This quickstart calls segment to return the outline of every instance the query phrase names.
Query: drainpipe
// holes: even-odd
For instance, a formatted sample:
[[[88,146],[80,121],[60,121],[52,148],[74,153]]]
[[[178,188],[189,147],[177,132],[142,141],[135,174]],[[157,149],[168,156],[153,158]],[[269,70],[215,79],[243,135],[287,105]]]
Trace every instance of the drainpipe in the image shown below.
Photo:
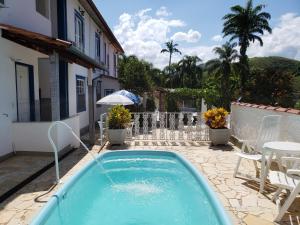
[[[90,68],[88,70],[88,95],[89,113],[89,141],[92,146],[95,142],[95,129],[94,112],[94,99],[93,82],[93,70],[94,69]]]

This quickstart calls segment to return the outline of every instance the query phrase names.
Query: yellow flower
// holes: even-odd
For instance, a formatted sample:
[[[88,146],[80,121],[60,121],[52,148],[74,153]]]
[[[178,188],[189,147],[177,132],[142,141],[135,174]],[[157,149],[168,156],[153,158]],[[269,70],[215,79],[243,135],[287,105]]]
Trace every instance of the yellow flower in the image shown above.
[[[225,127],[226,123],[226,117],[228,114],[228,112],[223,108],[217,108],[209,110],[208,111],[204,113],[204,118],[209,126],[212,128],[221,128]]]

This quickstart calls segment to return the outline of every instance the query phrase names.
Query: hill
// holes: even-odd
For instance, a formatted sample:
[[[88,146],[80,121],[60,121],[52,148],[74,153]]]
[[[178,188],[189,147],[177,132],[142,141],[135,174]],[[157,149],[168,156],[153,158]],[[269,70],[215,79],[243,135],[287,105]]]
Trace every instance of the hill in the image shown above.
[[[276,70],[287,71],[289,71],[296,76],[300,76],[300,61],[295,60],[282,57],[272,56],[270,57],[258,57],[250,58],[249,60],[249,64],[251,69],[263,69],[273,67],[271,68],[276,68]]]

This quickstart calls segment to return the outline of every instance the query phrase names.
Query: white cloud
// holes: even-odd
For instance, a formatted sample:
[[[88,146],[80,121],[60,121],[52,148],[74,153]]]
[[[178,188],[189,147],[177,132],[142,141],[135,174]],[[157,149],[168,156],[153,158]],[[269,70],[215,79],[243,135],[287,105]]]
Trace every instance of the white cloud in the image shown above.
[[[216,35],[212,37],[212,40],[216,42],[221,42],[223,38],[222,37],[221,35]]]
[[[272,34],[266,34],[262,37],[264,44],[262,48],[257,41],[250,45],[248,53],[249,57],[258,56],[267,56],[276,55],[300,60],[300,16],[292,13],[286,13],[280,17],[280,23],[274,27]]]
[[[114,28],[114,32],[116,36],[122,45],[127,55],[134,54],[141,58],[151,62],[157,67],[162,68],[167,65],[168,61],[168,54],[161,54],[162,44],[163,43],[170,39],[169,34],[172,28],[180,28],[185,26],[185,23],[183,21],[176,19],[169,19],[153,17],[148,14],[152,9],[144,9],[146,10],[141,10],[137,13],[133,15],[127,13],[123,13],[119,18],[119,23]]]
[[[186,43],[182,42],[178,47],[183,54],[181,55],[175,54],[172,59],[173,63],[179,61],[183,55],[196,55],[205,62],[215,57],[212,49],[218,45],[206,45],[195,43],[201,38],[201,34],[197,31],[191,29],[187,32],[179,31],[173,35],[170,35],[173,29],[179,29],[185,27],[186,25],[183,20],[175,19],[169,19],[150,15],[149,13],[152,9],[144,9],[135,14],[123,13],[119,18],[119,22],[114,28],[114,33],[122,45],[127,55],[133,54],[152,63],[159,68],[164,68],[168,63],[168,54],[160,54],[161,49],[165,47],[164,43],[172,38],[175,41],[179,41],[194,42],[193,46],[189,45],[185,46]],[[300,16],[289,13],[281,16],[278,24],[273,29],[273,34],[266,34],[263,36],[264,46],[260,47],[258,42],[251,44],[247,52],[250,57],[276,55],[283,56],[291,58],[300,59]],[[222,37],[216,34],[213,38],[214,41],[219,41]]]
[[[165,6],[163,6],[159,8],[156,12],[156,16],[161,17],[166,17],[171,15],[172,13],[169,12]]]
[[[191,43],[193,43],[198,42],[201,37],[201,34],[197,31],[195,31],[191,29],[186,33],[184,32],[178,32],[174,34],[171,38],[172,40],[177,41],[185,41]]]

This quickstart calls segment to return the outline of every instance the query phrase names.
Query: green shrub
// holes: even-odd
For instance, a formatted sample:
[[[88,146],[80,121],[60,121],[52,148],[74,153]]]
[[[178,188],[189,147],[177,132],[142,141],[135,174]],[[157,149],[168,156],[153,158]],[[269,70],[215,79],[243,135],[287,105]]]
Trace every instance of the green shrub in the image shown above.
[[[150,112],[154,112],[156,108],[155,103],[153,98],[148,98],[146,102],[146,111]]]
[[[130,122],[131,118],[131,114],[128,109],[121,105],[117,105],[110,109],[110,110],[108,114],[108,123],[109,129],[122,129],[126,128],[126,124],[127,124]]]
[[[167,96],[166,101],[166,110],[169,112],[178,112],[179,110],[179,108],[178,108],[176,99],[172,96]]]
[[[294,107],[296,109],[300,109],[300,100],[298,101],[297,101]]]

